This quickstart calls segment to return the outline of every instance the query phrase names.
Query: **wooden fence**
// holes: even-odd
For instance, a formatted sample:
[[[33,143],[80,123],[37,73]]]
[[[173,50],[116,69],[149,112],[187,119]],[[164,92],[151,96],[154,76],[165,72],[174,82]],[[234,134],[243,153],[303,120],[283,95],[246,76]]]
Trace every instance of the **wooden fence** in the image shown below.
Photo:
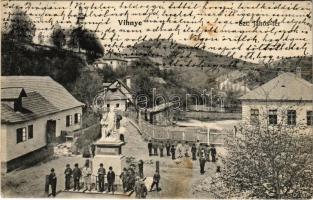
[[[130,119],[133,124],[139,131],[145,140],[155,139],[156,140],[163,140],[182,141],[195,142],[198,140],[201,142],[211,144],[219,145],[223,145],[226,137],[232,135],[232,131],[220,131],[212,129],[208,129],[207,127],[186,127],[164,126],[160,126],[151,124],[143,119],[135,112],[125,112],[124,115]]]

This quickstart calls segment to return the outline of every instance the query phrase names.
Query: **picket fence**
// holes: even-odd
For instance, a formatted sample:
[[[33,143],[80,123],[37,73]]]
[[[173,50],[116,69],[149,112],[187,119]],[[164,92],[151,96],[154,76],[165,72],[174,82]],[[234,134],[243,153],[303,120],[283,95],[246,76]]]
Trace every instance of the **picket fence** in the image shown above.
[[[130,119],[131,123],[138,129],[142,136],[146,140],[151,140],[151,139],[160,141],[169,140],[173,141],[178,142],[178,141],[183,142],[187,141],[192,143],[198,140],[203,143],[213,144],[218,145],[224,145],[225,139],[233,133],[229,131],[221,131],[210,129],[206,127],[186,127],[164,126],[160,126],[151,124],[143,119],[135,112],[125,112],[124,115]]]

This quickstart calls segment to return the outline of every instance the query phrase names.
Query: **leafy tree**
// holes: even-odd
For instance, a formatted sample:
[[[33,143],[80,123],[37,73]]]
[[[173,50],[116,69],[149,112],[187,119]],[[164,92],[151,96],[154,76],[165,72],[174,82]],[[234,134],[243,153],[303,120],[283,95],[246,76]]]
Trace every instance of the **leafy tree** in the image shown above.
[[[60,49],[61,48],[64,46],[65,46],[66,42],[66,36],[64,31],[59,27],[58,27],[54,29],[51,36],[51,43],[55,46]]]
[[[279,199],[300,198],[304,199],[313,197],[313,147],[312,145],[313,139],[312,135],[304,134],[302,123],[295,126],[286,125],[286,119],[282,119],[276,126],[269,126],[266,117],[260,122],[264,122],[254,126],[244,125],[240,128],[238,136],[229,140],[227,147],[227,155],[223,160],[224,168],[219,176],[212,183],[212,189],[218,198],[229,198],[233,197],[240,198],[272,198]],[[263,116],[267,116],[265,112]]]
[[[12,17],[6,31],[7,37],[14,40],[22,42],[32,42],[36,30],[35,25],[30,18],[25,12],[20,9],[15,9],[17,10],[14,10]]]
[[[81,73],[78,79],[75,81],[72,93],[77,99],[83,102],[87,105],[87,108],[89,108],[92,104],[95,96],[101,91],[102,87],[102,80],[100,76],[96,73],[90,73],[84,72],[86,73]]]
[[[225,105],[225,107],[229,109],[230,111],[234,111],[238,109],[240,105],[239,97],[240,95],[239,93],[231,90],[230,90],[226,92]]]
[[[114,81],[117,77],[117,76],[112,67],[108,65],[100,69],[97,69],[97,71],[102,78],[104,82],[110,82]]]
[[[100,57],[103,56],[104,50],[104,49],[99,38],[97,37],[95,33],[90,31],[86,29],[83,29],[80,27],[77,28],[72,30],[71,34],[70,35],[69,46],[73,48],[78,48],[80,52],[80,49],[84,49],[86,51],[88,60],[91,62]]]

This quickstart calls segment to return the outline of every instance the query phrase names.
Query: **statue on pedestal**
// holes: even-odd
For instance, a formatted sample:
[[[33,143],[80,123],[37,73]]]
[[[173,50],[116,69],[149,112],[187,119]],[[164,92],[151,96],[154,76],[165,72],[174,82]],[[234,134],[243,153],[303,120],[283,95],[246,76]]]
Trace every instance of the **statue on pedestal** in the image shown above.
[[[102,114],[102,118],[100,122],[101,126],[101,136],[100,141],[119,141],[118,132],[117,134],[116,125],[116,114],[114,111],[110,110],[111,111]]]

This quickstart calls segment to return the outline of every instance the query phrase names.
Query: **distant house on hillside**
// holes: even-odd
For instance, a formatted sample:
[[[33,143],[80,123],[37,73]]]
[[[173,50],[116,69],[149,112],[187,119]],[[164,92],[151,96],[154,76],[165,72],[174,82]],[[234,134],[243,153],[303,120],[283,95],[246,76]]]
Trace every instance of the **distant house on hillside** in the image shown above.
[[[81,128],[82,107],[84,104],[75,99],[64,87],[49,77],[45,76],[2,76],[1,79],[1,168],[5,171],[9,171],[27,163],[37,161],[53,153],[49,147],[48,149],[48,144],[54,142],[56,138],[60,136],[62,131],[73,131]]]
[[[96,60],[93,64],[95,68],[102,69],[106,67],[112,67],[113,70],[115,70],[120,67],[124,66],[125,68],[128,64],[128,61],[120,56],[116,56],[112,54],[108,55],[105,55],[102,57]]]
[[[236,70],[236,71],[231,72],[218,77],[217,79],[216,77],[216,81],[218,85],[219,90],[224,91],[229,91],[245,93],[249,91],[251,91],[250,90],[246,84],[245,81],[245,79],[247,75],[246,73]]]
[[[104,98],[107,109],[112,109],[122,111],[126,111],[130,105],[134,103],[131,88],[131,82],[130,77],[126,77],[126,85],[123,81],[119,80],[115,80],[114,82],[110,83],[103,83],[104,89]]]
[[[240,98],[242,102],[242,117],[243,121],[252,125],[259,123],[264,123],[268,122],[269,125],[275,125],[281,122],[290,125],[304,125],[307,131],[312,133],[313,129],[313,85],[307,81],[301,78],[300,73],[296,75],[290,72],[281,74],[275,78],[261,86],[249,92]]]

